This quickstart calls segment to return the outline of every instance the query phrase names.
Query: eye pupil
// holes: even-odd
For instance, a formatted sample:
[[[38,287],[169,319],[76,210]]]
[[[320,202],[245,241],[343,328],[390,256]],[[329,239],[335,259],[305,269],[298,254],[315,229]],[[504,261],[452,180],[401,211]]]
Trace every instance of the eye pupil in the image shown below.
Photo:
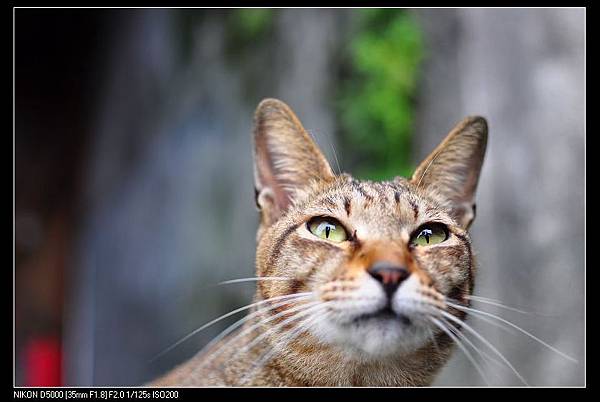
[[[343,225],[333,218],[325,217],[316,217],[307,222],[307,229],[314,235],[322,239],[324,239],[338,243],[348,240],[348,234]]]
[[[412,244],[417,245],[423,246],[432,245],[440,243],[444,241],[448,238],[448,232],[443,225],[435,223],[431,223],[433,224],[428,224],[426,228],[421,228],[418,232],[415,232],[419,234],[415,236],[411,242]]]
[[[432,231],[428,229],[424,229],[421,234],[425,239],[428,245],[430,242],[430,238],[432,234]]]

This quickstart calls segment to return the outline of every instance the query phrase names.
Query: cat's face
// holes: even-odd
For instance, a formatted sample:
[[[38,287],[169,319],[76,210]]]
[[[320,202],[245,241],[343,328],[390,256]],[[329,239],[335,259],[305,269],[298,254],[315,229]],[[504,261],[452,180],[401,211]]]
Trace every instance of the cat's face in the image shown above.
[[[410,354],[431,343],[442,331],[432,309],[438,308],[461,317],[457,310],[446,309],[445,298],[466,303],[473,286],[475,267],[467,230],[474,217],[474,193],[485,150],[487,128],[482,118],[467,119],[451,132],[446,139],[417,169],[411,179],[398,178],[385,182],[359,181],[346,174],[336,175],[290,109],[280,101],[266,100],[257,108],[255,136],[255,173],[258,205],[261,211],[261,225],[258,233],[257,276],[274,279],[259,282],[258,295],[263,299],[304,292],[305,297],[270,311],[273,315],[295,306],[295,312],[273,321],[272,328],[285,320],[307,334],[306,339],[336,348],[351,357],[363,360],[378,359]]]
[[[261,240],[259,250],[259,276],[295,278],[289,281],[262,282],[260,288],[264,298],[299,292],[313,292],[318,300],[327,303],[327,310],[318,312],[324,319],[314,321],[309,330],[320,340],[341,346],[347,351],[378,357],[412,351],[424,345],[438,329],[422,312],[424,298],[444,306],[439,294],[463,301],[473,285],[473,265],[468,235],[436,201],[405,179],[379,183],[357,181],[348,176],[343,176],[314,190],[271,227]]]

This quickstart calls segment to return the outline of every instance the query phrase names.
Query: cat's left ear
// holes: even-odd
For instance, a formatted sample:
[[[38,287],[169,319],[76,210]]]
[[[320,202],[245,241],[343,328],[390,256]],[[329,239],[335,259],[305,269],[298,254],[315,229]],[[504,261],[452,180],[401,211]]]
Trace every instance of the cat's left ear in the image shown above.
[[[412,183],[419,188],[430,188],[449,201],[451,213],[456,220],[463,228],[468,229],[475,217],[475,193],[486,149],[488,129],[486,120],[480,116],[466,118],[455,127],[442,142],[417,168],[411,179]]]
[[[274,99],[265,99],[259,105],[255,113],[254,142],[254,164],[256,200],[257,205],[261,211],[261,228],[268,227],[284,213],[305,187],[315,182],[328,181],[334,179],[334,174],[329,164],[311,137],[306,131],[290,107],[281,101]]]

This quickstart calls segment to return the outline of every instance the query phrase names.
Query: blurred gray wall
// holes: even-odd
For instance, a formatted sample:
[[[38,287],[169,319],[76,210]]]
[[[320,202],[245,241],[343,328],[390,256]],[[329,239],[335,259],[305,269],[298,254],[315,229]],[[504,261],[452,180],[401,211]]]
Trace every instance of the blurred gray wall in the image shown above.
[[[119,13],[111,41],[116,50],[108,57],[105,92],[98,101],[95,143],[90,145],[91,154],[81,232],[68,305],[65,342],[66,384],[83,385],[138,384],[148,381],[191,356],[226,326],[222,324],[212,327],[153,363],[149,359],[184,335],[213,318],[251,301],[255,283],[218,287],[212,286],[222,280],[254,276],[255,240],[258,216],[255,210],[251,139],[253,111],[263,97],[278,97],[285,100],[302,118],[304,124],[331,159],[335,122],[330,101],[332,66],[348,13],[331,10],[280,10],[263,47],[243,49],[237,54],[226,54],[226,11],[210,11],[140,10]],[[188,37],[188,48],[181,48],[181,42]]]
[[[278,97],[290,103],[333,163],[336,123],[331,101],[336,79],[336,58],[351,26],[350,10],[282,10],[277,14],[267,45],[232,57],[226,54],[224,11],[194,12],[187,48],[181,48],[182,13],[175,10],[123,10],[115,23],[114,54],[107,59],[105,91],[98,99],[97,130],[87,173],[87,192],[65,323],[66,383],[76,385],[141,384],[191,356],[225,325],[215,325],[151,364],[147,360],[173,342],[213,318],[251,301],[253,284],[211,286],[225,279],[253,276],[257,214],[254,208],[250,135],[253,109],[263,97]],[[527,317],[503,314],[583,362],[583,12],[570,10],[465,10],[419,10],[429,47],[418,104],[415,160],[425,155],[459,119],[469,114],[483,114],[490,122],[490,142],[478,196],[478,217],[473,232],[481,266],[476,293],[552,315]],[[515,365],[531,384],[582,384],[583,365],[573,366],[520,335],[506,335],[471,320]],[[466,385],[481,384],[477,374],[459,352],[437,384]],[[519,384],[509,371],[498,369],[495,384]]]
[[[519,333],[512,334],[472,317],[468,321],[497,347],[531,385],[583,385],[584,381],[584,76],[584,10],[540,9],[490,10],[464,9],[460,10],[421,10],[418,15],[427,37],[429,56],[424,65],[415,136],[415,161],[427,155],[442,137],[463,117],[476,114],[486,116],[489,126],[489,142],[477,196],[477,218],[471,231],[480,268],[475,293],[540,314],[524,315],[475,303],[474,307],[503,316],[579,361],[577,366]],[[438,378],[438,385],[484,385],[483,380],[458,349],[452,362]],[[496,368],[489,377],[495,384],[518,385],[520,380],[509,370]]]

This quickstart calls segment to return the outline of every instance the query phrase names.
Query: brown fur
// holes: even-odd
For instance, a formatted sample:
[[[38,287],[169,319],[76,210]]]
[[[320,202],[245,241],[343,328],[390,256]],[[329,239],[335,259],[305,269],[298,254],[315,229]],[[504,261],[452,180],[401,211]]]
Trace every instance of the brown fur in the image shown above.
[[[256,301],[299,292],[315,292],[320,302],[346,303],[367,300],[360,292],[368,276],[367,271],[375,262],[383,261],[406,268],[418,284],[418,296],[443,308],[444,297],[452,297],[468,304],[465,298],[473,290],[475,263],[467,230],[474,218],[474,195],[486,147],[487,127],[484,118],[477,117],[464,119],[419,166],[410,180],[399,178],[384,182],[358,181],[346,174],[335,176],[326,160],[289,107],[278,100],[268,99],[259,104],[255,117],[254,148],[257,204],[262,214],[257,236],[256,272],[259,277],[287,277],[289,281],[258,281]],[[278,331],[268,331],[294,314],[285,315],[287,310],[302,303],[292,301],[278,308],[259,310],[255,318],[245,323],[241,331],[261,322],[254,331],[230,344],[236,332],[151,384],[159,386],[185,385],[330,386],[422,386],[431,384],[436,374],[450,356],[453,344],[450,338],[440,331],[418,347],[374,358],[347,350],[344,345],[324,340],[308,329],[285,345],[285,334],[295,328],[293,321]],[[348,241],[337,243],[315,237],[306,228],[307,221],[316,216],[333,217],[348,229]],[[429,247],[410,246],[411,235],[423,224],[432,221],[444,223],[451,234],[445,242]],[[276,353],[263,366],[253,367],[255,363],[273,349]],[[330,303],[326,314],[344,314],[344,309]],[[267,334],[250,351],[243,351],[260,334]],[[461,319],[463,315],[457,310],[445,309]],[[279,313],[284,315],[267,323],[263,321]]]

